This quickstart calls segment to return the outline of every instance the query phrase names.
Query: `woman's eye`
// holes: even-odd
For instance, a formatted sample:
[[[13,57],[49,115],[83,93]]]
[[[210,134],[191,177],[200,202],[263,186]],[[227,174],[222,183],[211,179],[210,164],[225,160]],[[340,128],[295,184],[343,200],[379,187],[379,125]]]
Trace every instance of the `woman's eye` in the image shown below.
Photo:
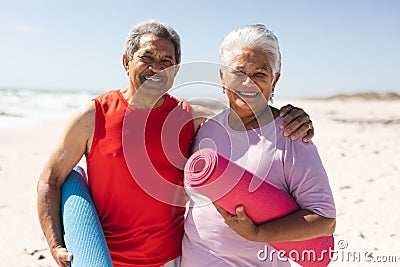
[[[242,77],[240,76],[245,76],[245,74],[243,72],[239,71],[233,71],[232,73],[237,76]]]
[[[256,73],[254,76],[258,78],[265,78],[267,75],[264,73]]]

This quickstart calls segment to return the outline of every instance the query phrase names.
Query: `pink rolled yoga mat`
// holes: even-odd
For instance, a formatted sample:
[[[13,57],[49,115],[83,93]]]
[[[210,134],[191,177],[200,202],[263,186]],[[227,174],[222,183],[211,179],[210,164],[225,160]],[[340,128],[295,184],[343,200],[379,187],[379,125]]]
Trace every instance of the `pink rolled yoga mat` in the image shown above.
[[[246,214],[257,224],[258,224],[287,215],[299,209],[297,204],[290,194],[284,191],[267,181],[258,182],[259,186],[250,193],[252,179],[261,179],[212,149],[206,148],[196,152],[190,157],[185,166],[185,184],[195,189],[206,196],[232,214],[235,214],[236,207],[243,204]],[[333,254],[334,244],[333,236],[325,236],[321,237],[302,241],[280,242],[271,242],[269,244],[279,251],[286,251],[285,256],[304,266],[327,266],[331,260]]]

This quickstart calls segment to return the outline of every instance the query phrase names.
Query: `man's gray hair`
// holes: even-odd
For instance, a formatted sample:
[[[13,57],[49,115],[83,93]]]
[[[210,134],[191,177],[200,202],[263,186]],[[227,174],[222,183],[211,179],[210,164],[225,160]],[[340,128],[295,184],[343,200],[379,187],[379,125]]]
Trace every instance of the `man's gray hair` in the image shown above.
[[[167,39],[171,41],[175,48],[175,53],[176,63],[179,64],[181,59],[181,49],[180,38],[177,32],[171,27],[160,22],[153,20],[148,20],[150,21],[145,21],[138,24],[133,27],[130,32],[127,39],[125,47],[125,53],[131,61],[134,52],[137,51],[141,36],[147,34],[152,34],[158,37]]]
[[[268,58],[267,58],[272,68],[273,75],[280,73],[281,69],[281,57],[278,40],[275,34],[269,29],[265,25],[259,24],[251,25],[243,27],[238,28],[226,35],[222,42],[220,47],[219,54],[220,63],[225,66],[229,63],[231,56],[231,52],[236,49],[242,49],[246,48],[251,49],[259,48],[266,52]]]

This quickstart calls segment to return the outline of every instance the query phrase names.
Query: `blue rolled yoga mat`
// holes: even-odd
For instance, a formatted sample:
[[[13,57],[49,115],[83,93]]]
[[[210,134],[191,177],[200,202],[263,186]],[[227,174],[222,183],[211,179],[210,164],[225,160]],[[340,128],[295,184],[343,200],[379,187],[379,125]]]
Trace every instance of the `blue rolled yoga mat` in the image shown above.
[[[112,262],[101,225],[87,184],[85,171],[77,165],[69,175],[62,187],[62,204],[61,208],[64,231],[64,237],[67,250],[73,254],[73,258],[70,264],[72,267],[93,266],[102,266],[104,267],[113,266]]]

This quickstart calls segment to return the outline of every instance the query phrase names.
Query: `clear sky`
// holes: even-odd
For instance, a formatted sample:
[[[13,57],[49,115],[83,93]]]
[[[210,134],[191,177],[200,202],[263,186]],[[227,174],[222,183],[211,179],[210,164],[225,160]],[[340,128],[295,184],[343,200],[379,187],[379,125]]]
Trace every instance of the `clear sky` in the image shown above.
[[[364,0],[258,1],[220,1],[216,0],[194,1],[118,1],[84,1],[38,0],[34,1],[0,0],[0,88],[60,89],[103,91],[127,86],[127,78],[122,67],[121,58],[127,34],[133,25],[146,19],[155,19],[173,26],[181,36],[183,57],[181,62],[204,61],[218,62],[218,50],[220,42],[227,33],[237,27],[255,23],[263,23],[272,29],[279,38],[282,56],[282,75],[276,90],[278,97],[298,97],[327,96],[339,93],[353,93],[363,91],[400,92],[400,1],[379,0],[373,1]]]

